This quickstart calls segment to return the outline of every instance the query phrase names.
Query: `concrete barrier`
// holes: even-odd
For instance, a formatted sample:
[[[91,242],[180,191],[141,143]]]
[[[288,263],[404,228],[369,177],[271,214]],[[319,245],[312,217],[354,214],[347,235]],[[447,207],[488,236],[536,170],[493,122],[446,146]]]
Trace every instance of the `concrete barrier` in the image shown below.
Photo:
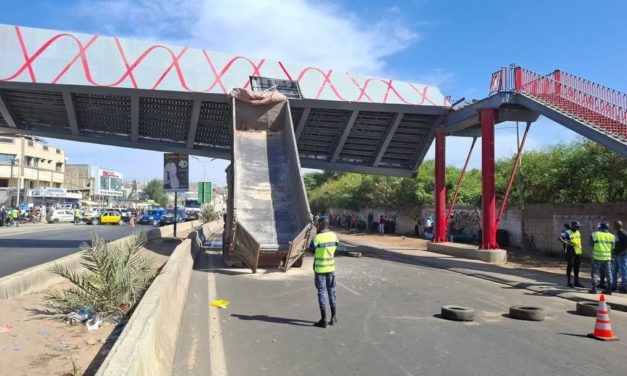
[[[495,250],[481,250],[476,246],[467,244],[446,242],[438,243],[429,242],[427,246],[427,250],[433,252],[446,254],[462,258],[475,259],[490,263],[507,263],[507,252],[501,249]]]
[[[175,249],[162,271],[149,288],[135,310],[125,328],[96,374],[98,376],[143,375],[171,375],[173,364],[177,339],[195,258],[201,247],[205,234],[216,234],[222,231],[222,222],[215,221],[203,226],[201,231],[193,231],[189,237]]]
[[[64,281],[63,278],[49,271],[52,266],[56,264],[60,264],[71,270],[77,270],[81,269],[81,256],[82,252],[79,251],[75,253],[56,260],[32,267],[4,277],[0,278],[0,300],[10,299],[25,294],[40,291],[50,286]],[[155,228],[146,232],[147,240],[152,240],[164,237],[169,237],[173,236],[173,225],[166,226]],[[201,221],[192,221],[177,224],[177,232],[180,231],[190,230],[200,225]],[[129,237],[125,237],[109,242],[114,245],[125,241]]]

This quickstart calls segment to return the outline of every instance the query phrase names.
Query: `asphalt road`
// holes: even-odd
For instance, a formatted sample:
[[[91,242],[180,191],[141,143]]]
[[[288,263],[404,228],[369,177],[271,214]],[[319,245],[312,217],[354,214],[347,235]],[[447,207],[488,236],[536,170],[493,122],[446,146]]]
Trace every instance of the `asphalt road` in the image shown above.
[[[36,225],[26,224],[16,228],[10,228],[0,227],[0,278],[21,270],[48,262],[76,252],[81,244],[91,240],[92,234],[96,234],[107,240],[113,240],[132,234],[131,226],[106,225],[94,226],[82,224],[75,226],[71,224],[46,224]],[[152,226],[137,225],[137,230],[144,231],[151,230]]]
[[[220,256],[215,252],[199,254],[188,294],[175,362],[175,375],[482,375],[624,375],[627,332],[627,314],[613,311],[611,318],[615,333],[623,342],[601,342],[585,337],[593,330],[595,318],[574,316],[575,303],[440,269],[404,263],[401,259],[385,260],[366,257],[359,258],[339,257],[336,262],[338,271],[338,326],[322,329],[310,326],[319,318],[310,257],[302,268],[286,275],[278,273],[252,275],[246,270],[221,268]],[[442,304],[470,306],[477,310],[477,321],[468,323],[447,321],[438,317]],[[541,306],[548,312],[544,322],[517,321],[505,315],[513,304]],[[231,304],[226,310],[208,306],[213,299],[227,299]]]

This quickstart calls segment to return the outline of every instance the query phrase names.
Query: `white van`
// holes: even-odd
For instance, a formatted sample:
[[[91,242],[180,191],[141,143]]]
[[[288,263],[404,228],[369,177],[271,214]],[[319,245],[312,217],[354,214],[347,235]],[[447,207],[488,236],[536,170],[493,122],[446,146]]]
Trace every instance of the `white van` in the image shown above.
[[[72,210],[64,209],[54,209],[46,215],[46,219],[48,223],[55,223],[66,222],[73,223],[74,219],[74,215]]]

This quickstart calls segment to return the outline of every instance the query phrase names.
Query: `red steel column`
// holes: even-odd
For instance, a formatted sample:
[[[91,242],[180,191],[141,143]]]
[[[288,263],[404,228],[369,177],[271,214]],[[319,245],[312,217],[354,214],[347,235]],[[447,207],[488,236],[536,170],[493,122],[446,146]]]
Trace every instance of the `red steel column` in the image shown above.
[[[496,111],[495,109],[479,109],[482,132],[482,241],[480,249],[488,250],[500,248],[496,241],[496,205],[495,182],[495,160],[494,137],[494,130]]]
[[[445,162],[445,136],[440,130],[436,130],[435,137],[435,219],[435,230],[433,242],[447,242],[446,231],[447,224],[446,209]]]

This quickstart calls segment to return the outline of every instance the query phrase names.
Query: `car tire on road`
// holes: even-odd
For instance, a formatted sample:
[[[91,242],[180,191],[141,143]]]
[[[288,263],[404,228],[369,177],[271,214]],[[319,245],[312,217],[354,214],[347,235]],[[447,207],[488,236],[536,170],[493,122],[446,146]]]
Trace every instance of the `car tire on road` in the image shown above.
[[[59,223],[59,219],[58,218],[54,218],[52,222],[55,224]]]
[[[522,320],[535,321],[543,321],[545,318],[545,312],[543,308],[537,307],[520,305],[510,306],[509,313],[511,318]]]
[[[446,305],[441,308],[441,316],[446,319],[456,321],[475,321],[475,313],[474,309],[466,307],[456,306],[450,305]]]
[[[292,266],[292,267],[297,268],[298,268],[302,267],[303,263],[304,255],[303,255],[296,260]]]
[[[590,317],[597,317],[598,303],[593,301],[581,301],[576,303],[576,312],[578,315]],[[607,305],[608,314],[611,313],[611,309],[609,305]]]

